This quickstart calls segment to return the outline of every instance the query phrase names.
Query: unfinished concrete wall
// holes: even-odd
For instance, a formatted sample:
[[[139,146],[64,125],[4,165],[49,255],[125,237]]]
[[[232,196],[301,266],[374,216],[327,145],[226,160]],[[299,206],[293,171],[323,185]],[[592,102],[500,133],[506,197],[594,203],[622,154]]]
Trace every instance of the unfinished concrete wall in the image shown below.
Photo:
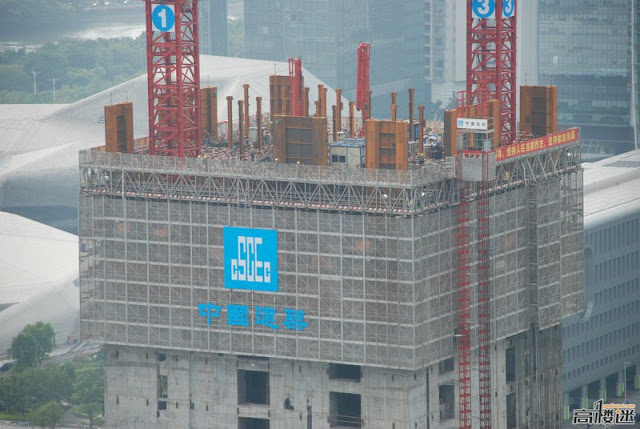
[[[336,400],[330,401],[333,394],[359,395],[361,402],[361,427],[376,429],[452,428],[457,427],[457,419],[440,413],[448,405],[439,403],[439,385],[454,385],[457,372],[452,369],[442,372],[435,366],[417,371],[411,371],[365,367],[360,368],[361,378],[357,380],[331,377],[329,363],[228,355],[191,353],[187,351],[150,349],[107,345],[105,370],[107,379],[105,408],[106,428],[119,428],[128,427],[162,429],[189,426],[193,428],[236,428],[242,418],[268,419],[272,428],[285,429],[311,428],[320,429],[334,427]],[[265,371],[268,375],[268,404],[245,403],[239,399],[238,372]],[[452,408],[451,416],[457,416]]]

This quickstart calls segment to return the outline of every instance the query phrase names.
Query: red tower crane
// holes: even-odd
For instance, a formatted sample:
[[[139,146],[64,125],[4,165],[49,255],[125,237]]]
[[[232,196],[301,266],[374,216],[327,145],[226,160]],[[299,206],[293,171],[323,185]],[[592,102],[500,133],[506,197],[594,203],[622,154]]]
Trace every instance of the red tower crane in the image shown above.
[[[466,89],[468,105],[478,104],[491,99],[496,99],[500,101],[500,124],[495,124],[495,129],[500,131],[500,146],[511,144],[516,140],[516,6],[516,0],[467,0],[467,85]]]
[[[363,122],[370,118],[371,108],[370,110],[369,88],[370,90],[369,81],[370,49],[370,44],[366,43],[360,43],[357,49],[357,84],[356,109],[362,113]]]
[[[289,79],[290,101],[290,114],[293,116],[303,116],[303,102],[302,98],[303,92],[303,87],[301,58],[289,58]]]
[[[499,133],[499,145],[512,144],[516,139],[516,25],[515,0],[467,0],[467,79],[466,96],[462,100],[467,106],[479,104],[495,98],[500,102],[499,124],[494,124],[495,132]],[[490,301],[491,269],[490,243],[489,179],[483,176],[476,189],[477,213],[477,227],[478,285],[477,296],[479,368],[480,429],[491,429],[491,362]],[[463,183],[460,188],[460,202],[457,215],[458,231],[458,306],[459,406],[459,428],[471,429],[471,334],[470,329],[471,291],[469,285],[470,258],[469,209],[471,198],[469,184]]]
[[[147,63],[149,118],[149,154],[185,157],[197,157],[201,152],[200,81],[199,58],[198,0],[145,0],[146,8]]]

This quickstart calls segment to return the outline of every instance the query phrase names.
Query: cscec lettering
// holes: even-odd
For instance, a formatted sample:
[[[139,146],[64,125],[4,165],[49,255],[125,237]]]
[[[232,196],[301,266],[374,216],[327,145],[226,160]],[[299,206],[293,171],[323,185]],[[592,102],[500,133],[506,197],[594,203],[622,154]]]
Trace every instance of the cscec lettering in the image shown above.
[[[238,253],[237,258],[231,258],[231,280],[254,282],[259,283],[271,283],[271,263],[268,261],[263,261],[259,259],[258,250],[258,246],[262,244],[262,237],[256,237],[238,236],[238,241],[237,245]]]

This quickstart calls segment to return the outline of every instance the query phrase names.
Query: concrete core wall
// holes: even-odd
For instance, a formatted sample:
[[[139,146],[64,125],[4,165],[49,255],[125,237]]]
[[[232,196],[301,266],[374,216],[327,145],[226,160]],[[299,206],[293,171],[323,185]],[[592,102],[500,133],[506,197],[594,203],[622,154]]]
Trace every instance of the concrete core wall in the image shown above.
[[[105,415],[108,429],[126,427],[164,429],[179,427],[204,428],[238,428],[257,422],[268,422],[270,428],[295,429],[341,428],[350,427],[411,429],[420,428],[458,428],[458,407],[457,362],[451,358],[421,370],[413,371],[369,367],[349,366],[349,376],[329,363],[211,353],[198,353],[179,350],[162,350],[105,344]],[[562,408],[561,383],[561,360],[551,343],[560,341],[560,329],[551,328],[542,331],[532,330],[495,343],[492,353],[493,427],[525,427],[544,423],[544,427],[555,427]],[[477,371],[472,376],[473,416],[478,416],[477,401]],[[472,418],[474,428],[480,423]]]

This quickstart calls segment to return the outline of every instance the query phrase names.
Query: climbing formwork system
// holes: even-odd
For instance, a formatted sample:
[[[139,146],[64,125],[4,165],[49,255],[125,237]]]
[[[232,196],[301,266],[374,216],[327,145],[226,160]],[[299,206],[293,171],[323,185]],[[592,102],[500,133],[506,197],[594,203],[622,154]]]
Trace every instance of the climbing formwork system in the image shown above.
[[[269,164],[83,151],[80,158],[82,184],[80,197],[81,281],[82,334],[110,343],[309,359],[414,369],[452,356],[456,322],[455,289],[456,217],[462,191],[474,199],[479,190],[472,182],[464,192],[456,180],[453,165],[444,163],[407,171],[345,170],[328,167]],[[492,341],[528,330],[533,316],[542,327],[557,324],[562,316],[579,308],[581,174],[575,145],[569,144],[548,150],[498,161],[496,178],[486,190],[492,219],[490,237],[495,284],[490,296]],[[277,294],[224,289],[222,230],[228,225],[278,230],[281,289]],[[232,303],[237,300],[274,307],[281,311],[292,303],[306,311],[306,331],[293,333],[257,326],[246,332],[199,316],[197,305],[204,302]],[[476,253],[470,251],[470,283],[476,283]],[[541,206],[531,203],[533,197],[549,202]],[[477,228],[477,218],[469,217],[469,228]],[[470,314],[472,318],[479,311],[472,304]]]

